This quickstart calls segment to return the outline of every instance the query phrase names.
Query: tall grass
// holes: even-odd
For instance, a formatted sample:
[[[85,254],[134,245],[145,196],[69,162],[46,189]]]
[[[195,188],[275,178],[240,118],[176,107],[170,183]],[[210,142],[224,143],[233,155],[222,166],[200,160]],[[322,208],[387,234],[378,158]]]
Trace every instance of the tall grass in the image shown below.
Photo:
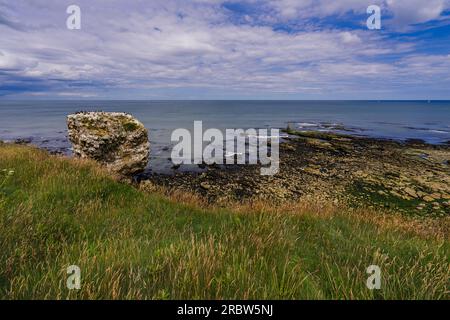
[[[111,179],[101,168],[90,162],[51,156],[40,150],[14,145],[0,145],[0,169],[14,170],[14,174],[6,180],[0,191],[0,299],[305,299],[447,299],[449,293],[448,282],[450,274],[448,230],[448,220],[413,221],[398,217],[387,217],[379,213],[362,213],[343,208],[337,209],[299,204],[275,208],[263,204],[239,205],[222,208],[203,206],[192,196],[179,194],[168,197],[157,193],[146,193]],[[366,267],[378,264],[383,272],[381,290],[369,290],[366,286]],[[77,264],[81,269],[81,290],[69,290],[66,286],[66,267]]]

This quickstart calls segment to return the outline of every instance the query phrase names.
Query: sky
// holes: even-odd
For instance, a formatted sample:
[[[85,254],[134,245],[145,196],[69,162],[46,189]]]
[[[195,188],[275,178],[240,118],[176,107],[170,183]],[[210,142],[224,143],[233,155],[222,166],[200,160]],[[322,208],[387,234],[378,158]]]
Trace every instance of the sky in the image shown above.
[[[178,99],[342,99],[375,100],[405,99],[450,100],[450,0],[254,0],[232,1],[210,0],[119,0],[0,0],[0,99],[144,99],[155,100]],[[81,10],[81,30],[69,30],[65,22],[69,16],[66,11],[69,5],[78,5]],[[365,23],[370,15],[366,10],[371,4],[381,7],[381,30],[370,30]]]

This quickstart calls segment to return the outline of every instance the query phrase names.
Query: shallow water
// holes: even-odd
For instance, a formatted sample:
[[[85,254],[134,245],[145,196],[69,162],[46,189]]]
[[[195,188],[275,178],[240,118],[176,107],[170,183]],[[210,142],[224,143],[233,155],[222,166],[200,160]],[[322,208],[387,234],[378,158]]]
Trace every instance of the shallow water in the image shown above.
[[[227,128],[285,128],[289,123],[292,128],[307,130],[320,130],[399,140],[412,139],[421,139],[430,143],[442,143],[450,140],[450,101],[309,101],[85,101],[16,101],[0,100],[0,140],[29,139],[35,144],[53,151],[60,151],[70,154],[70,146],[66,136],[66,115],[77,111],[86,110],[122,111],[131,113],[141,121],[149,129],[151,146],[150,170],[157,172],[166,172],[172,165],[167,159],[170,155],[171,146],[170,137],[173,130],[179,128],[192,129],[194,120],[203,120],[203,129],[216,128],[223,130]]]

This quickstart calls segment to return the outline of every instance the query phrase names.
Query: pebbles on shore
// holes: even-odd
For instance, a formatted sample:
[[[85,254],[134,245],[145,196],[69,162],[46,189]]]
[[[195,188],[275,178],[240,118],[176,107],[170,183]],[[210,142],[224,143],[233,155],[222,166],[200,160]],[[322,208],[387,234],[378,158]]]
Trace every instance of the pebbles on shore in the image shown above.
[[[280,172],[274,176],[261,176],[258,165],[246,165],[208,166],[204,173],[177,172],[173,175],[152,175],[148,178],[154,183],[171,188],[196,192],[213,202],[234,200],[263,199],[277,202],[290,201],[298,199],[314,199],[318,202],[344,203],[353,206],[368,206],[387,208],[408,214],[449,215],[450,211],[447,204],[450,199],[450,169],[444,160],[450,158],[450,147],[445,145],[429,145],[423,142],[403,143],[393,141],[318,132],[288,132],[292,135],[280,147]],[[427,154],[427,160],[423,159],[419,154]]]

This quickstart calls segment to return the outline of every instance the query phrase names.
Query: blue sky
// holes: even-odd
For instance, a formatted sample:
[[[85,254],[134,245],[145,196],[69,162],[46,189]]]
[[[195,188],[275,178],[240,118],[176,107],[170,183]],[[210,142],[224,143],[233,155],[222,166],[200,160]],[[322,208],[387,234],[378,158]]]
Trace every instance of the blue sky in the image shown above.
[[[206,0],[123,1],[115,0],[24,0],[10,1],[0,0],[0,99],[360,99],[450,99],[450,0],[256,0],[234,1]],[[374,4],[382,7],[382,30],[370,30],[366,27],[367,7]],[[66,7],[76,3],[81,9],[81,30],[67,30],[66,25]]]

